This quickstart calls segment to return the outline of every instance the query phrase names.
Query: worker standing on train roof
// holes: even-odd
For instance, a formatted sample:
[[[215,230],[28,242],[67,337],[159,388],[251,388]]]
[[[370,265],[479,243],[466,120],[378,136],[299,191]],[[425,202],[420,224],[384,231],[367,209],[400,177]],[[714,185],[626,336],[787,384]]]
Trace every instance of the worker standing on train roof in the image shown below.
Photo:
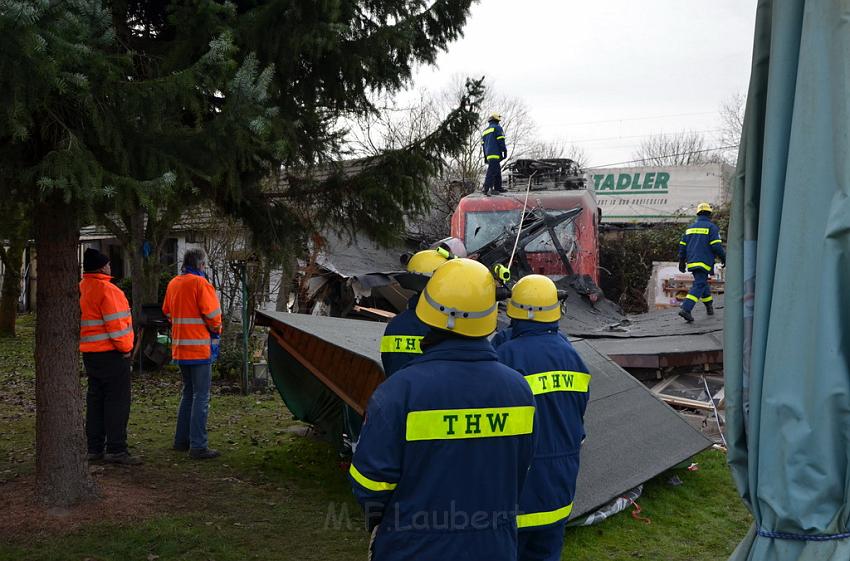
[[[359,443],[349,471],[354,494],[364,508],[373,539],[369,552],[373,561],[437,561],[460,560],[514,561],[517,553],[516,509],[533,453],[535,412],[530,387],[517,372],[501,363],[486,338],[496,328],[496,281],[483,264],[459,257],[437,268],[425,287],[416,308],[417,317],[432,329],[421,342],[423,353],[380,385],[370,399]]]
[[[387,378],[403,367],[414,358],[422,353],[421,346],[421,340],[431,329],[416,317],[415,309],[420,296],[418,292],[408,300],[408,308],[393,318],[387,325],[381,341],[381,359],[385,374]],[[431,276],[436,269],[447,261],[449,256],[448,251],[431,249],[417,252],[406,263],[407,272],[427,278]]]
[[[679,243],[679,272],[691,272],[694,278],[693,284],[681,306],[679,315],[689,323],[694,321],[691,311],[697,302],[704,302],[707,315],[714,315],[713,298],[710,291],[709,278],[713,272],[716,257],[725,266],[726,256],[718,228],[711,220],[713,209],[708,203],[702,202],[697,206],[697,220],[687,228]]]
[[[583,418],[588,403],[590,376],[588,369],[571,344],[559,332],[561,309],[555,284],[547,277],[535,274],[521,278],[513,288],[506,312],[512,320],[509,338],[496,348],[500,361],[523,374],[535,397],[537,444],[533,461],[519,502],[518,529],[518,561],[555,561],[561,559],[566,523],[572,509],[580,458],[580,447],[585,435]]]
[[[507,151],[506,147],[505,134],[500,124],[502,117],[500,113],[493,113],[490,117],[487,126],[482,134],[482,147],[487,168],[483,188],[483,194],[488,195],[491,190],[500,193],[505,191],[502,186],[501,166],[501,162],[507,158]]]

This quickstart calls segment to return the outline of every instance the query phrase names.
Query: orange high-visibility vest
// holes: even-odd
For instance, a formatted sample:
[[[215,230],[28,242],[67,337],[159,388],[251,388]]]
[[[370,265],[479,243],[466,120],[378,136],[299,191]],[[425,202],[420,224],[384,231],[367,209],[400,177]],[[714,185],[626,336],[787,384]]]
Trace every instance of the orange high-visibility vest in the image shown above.
[[[220,305],[213,286],[206,278],[195,274],[187,273],[176,277],[169,282],[162,310],[172,323],[172,358],[179,363],[186,364],[209,362],[211,357],[211,333],[220,334],[222,326]]]
[[[79,285],[80,291],[81,324],[79,350],[84,353],[118,351],[122,353],[128,353],[133,349],[134,337],[130,307],[124,293],[116,286],[109,281],[113,278],[108,275],[97,273],[85,273]]]

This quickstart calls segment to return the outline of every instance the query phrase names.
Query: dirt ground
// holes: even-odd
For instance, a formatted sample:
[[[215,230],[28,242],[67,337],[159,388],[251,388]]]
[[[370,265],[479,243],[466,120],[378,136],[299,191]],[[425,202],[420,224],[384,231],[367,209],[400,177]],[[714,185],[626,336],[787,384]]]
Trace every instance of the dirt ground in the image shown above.
[[[0,538],[18,538],[35,534],[48,535],[66,534],[92,523],[108,520],[114,522],[140,521],[164,512],[173,512],[178,506],[173,498],[182,494],[173,481],[166,487],[154,481],[150,473],[126,467],[100,466],[91,466],[92,475],[98,485],[102,499],[67,508],[49,508],[38,503],[35,497],[33,476],[26,476],[0,485],[0,504],[4,505],[4,522],[0,527]]]

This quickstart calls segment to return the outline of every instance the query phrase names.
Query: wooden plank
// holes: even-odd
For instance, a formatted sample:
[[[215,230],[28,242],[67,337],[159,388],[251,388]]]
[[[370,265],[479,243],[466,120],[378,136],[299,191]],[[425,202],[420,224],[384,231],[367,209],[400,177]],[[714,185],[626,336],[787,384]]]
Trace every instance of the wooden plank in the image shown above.
[[[684,407],[692,408],[709,411],[713,411],[713,407],[711,403],[668,395],[659,393],[660,394],[656,394],[660,399],[669,404]]]
[[[398,314],[377,308],[373,308],[356,305],[352,308],[354,312],[360,313],[368,317],[383,319],[388,320],[393,318]]]
[[[359,400],[366,402],[373,392],[375,386],[373,372],[374,372],[372,364],[368,361],[355,359],[348,370],[349,376],[348,386],[351,390],[353,395]]]
[[[652,392],[657,394],[660,393],[667,387],[678,379],[679,375],[678,374],[669,377],[663,380],[651,388]]]
[[[334,393],[350,406],[360,415],[364,416],[364,406],[357,403],[321,370],[303,355],[279,333],[276,328],[272,328],[270,333],[287,353],[288,353],[312,373]]]

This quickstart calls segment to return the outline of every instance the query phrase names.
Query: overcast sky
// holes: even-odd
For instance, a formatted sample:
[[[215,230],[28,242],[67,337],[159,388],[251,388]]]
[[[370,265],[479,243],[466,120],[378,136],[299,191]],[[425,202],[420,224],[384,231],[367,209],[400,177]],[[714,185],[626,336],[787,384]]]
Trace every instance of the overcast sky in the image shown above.
[[[584,147],[593,166],[630,160],[634,149],[646,135],[687,130],[704,131],[713,146],[719,122],[718,111],[722,101],[735,92],[746,92],[750,70],[756,2],[743,0],[559,0],[482,0],[473,6],[464,36],[439,57],[438,66],[420,69],[414,86],[440,90],[459,75],[478,77],[484,75],[497,93],[519,97],[527,104],[544,140],[564,139]],[[488,113],[501,108],[484,108]]]

